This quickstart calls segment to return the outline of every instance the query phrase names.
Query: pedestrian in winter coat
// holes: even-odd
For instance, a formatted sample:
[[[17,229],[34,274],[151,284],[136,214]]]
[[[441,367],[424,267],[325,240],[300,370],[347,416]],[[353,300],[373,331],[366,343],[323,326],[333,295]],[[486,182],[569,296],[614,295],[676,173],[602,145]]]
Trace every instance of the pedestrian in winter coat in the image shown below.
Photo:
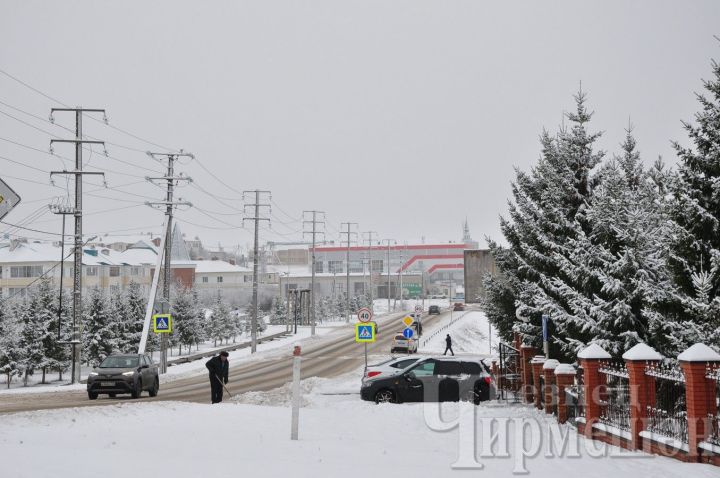
[[[212,358],[205,364],[208,369],[211,388],[211,403],[213,404],[222,402],[223,394],[223,384],[228,384],[229,366],[228,358],[229,354],[223,350],[219,355]]]
[[[446,343],[446,348],[444,354],[445,356],[448,351],[449,350],[454,357],[454,353],[452,349],[452,340],[449,334],[447,334],[445,339]]]

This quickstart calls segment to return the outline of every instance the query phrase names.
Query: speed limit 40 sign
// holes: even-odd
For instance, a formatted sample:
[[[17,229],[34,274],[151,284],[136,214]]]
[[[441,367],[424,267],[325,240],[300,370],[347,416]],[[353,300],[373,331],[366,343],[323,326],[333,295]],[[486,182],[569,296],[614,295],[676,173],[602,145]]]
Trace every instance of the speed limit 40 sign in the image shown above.
[[[371,320],[373,316],[372,311],[368,308],[362,308],[357,311],[358,320],[363,323],[368,323],[366,322],[372,321]]]

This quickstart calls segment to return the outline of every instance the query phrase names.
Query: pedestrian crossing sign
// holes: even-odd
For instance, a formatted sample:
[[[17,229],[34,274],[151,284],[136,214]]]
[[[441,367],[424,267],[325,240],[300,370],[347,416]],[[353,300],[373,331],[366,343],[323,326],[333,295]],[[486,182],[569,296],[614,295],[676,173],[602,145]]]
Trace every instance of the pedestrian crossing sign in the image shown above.
[[[355,326],[355,342],[360,343],[375,342],[375,325],[372,323],[356,323]]]
[[[172,333],[172,318],[171,314],[154,314],[153,317],[153,329],[155,333]]]

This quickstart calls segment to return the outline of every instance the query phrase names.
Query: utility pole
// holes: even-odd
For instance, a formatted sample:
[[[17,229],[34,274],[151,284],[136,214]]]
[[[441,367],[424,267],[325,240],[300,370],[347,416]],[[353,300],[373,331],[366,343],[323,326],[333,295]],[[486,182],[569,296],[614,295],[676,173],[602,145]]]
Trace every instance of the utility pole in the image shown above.
[[[401,250],[400,253],[399,281],[399,292],[400,310],[404,310],[403,287],[403,274],[404,258],[405,258],[404,254],[405,250]],[[405,242],[405,248],[407,248],[407,242]]]
[[[259,225],[261,221],[268,221],[269,224],[271,219],[260,216],[261,208],[267,208],[268,212],[270,211],[270,204],[260,202],[263,195],[267,195],[269,201],[271,198],[270,191],[262,190],[253,190],[249,191],[243,191],[243,199],[245,199],[245,195],[251,195],[254,199],[254,203],[249,203],[244,205],[244,213],[248,207],[253,208],[254,214],[252,217],[243,217],[243,225],[246,220],[254,221],[253,279],[252,307],[251,330],[251,353],[255,353],[257,348],[258,301],[259,244]]]
[[[173,212],[176,207],[181,205],[192,206],[188,201],[174,201],[174,186],[181,181],[193,181],[190,177],[182,175],[175,176],[174,163],[180,157],[195,157],[190,153],[184,153],[181,149],[179,153],[161,153],[147,152],[148,156],[160,162],[159,156],[167,159],[167,166],[166,175],[161,177],[145,177],[148,182],[165,181],[166,185],[166,200],[159,202],[146,202],[146,205],[153,207],[165,207],[166,225],[163,259],[163,289],[161,303],[161,313],[170,313],[171,260],[172,244],[172,231]],[[167,360],[168,334],[161,334],[161,350],[160,373],[167,373]]]
[[[387,295],[388,309],[388,313],[390,313],[391,305],[390,307],[391,301],[391,277],[390,273],[391,253],[391,244],[395,244],[397,242],[393,239],[385,239],[381,242],[386,243],[387,247]]]
[[[372,255],[373,235],[378,233],[374,231],[367,231],[362,233],[366,237],[365,242],[367,242],[368,248],[367,247],[368,259],[368,266],[369,284],[370,304],[369,306],[371,311],[374,312],[374,302],[372,270]]]
[[[346,234],[346,242],[347,246],[346,255],[346,323],[349,323],[351,314],[350,299],[350,254],[351,240],[353,233],[356,237],[358,232],[352,232],[351,229],[352,226],[358,226],[358,223],[346,222],[341,224],[341,228],[346,225],[347,229],[346,231],[341,231],[341,234]]]
[[[104,149],[104,142],[95,140],[83,140],[82,125],[82,116],[84,112],[93,113],[102,113],[106,122],[105,109],[93,109],[77,107],[75,108],[51,108],[50,121],[54,122],[54,112],[75,112],[76,136],[73,140],[54,139],[50,141],[51,152],[54,143],[73,143],[75,147],[75,169],[71,171],[52,171],[50,175],[71,175],[75,177],[75,205],[73,213],[74,219],[74,254],[73,289],[72,338],[70,342],[72,350],[71,383],[79,383],[81,378],[80,364],[81,344],[80,326],[82,314],[82,258],[83,252],[82,229],[82,175],[105,175],[101,172],[84,172],[82,158],[83,144],[102,144]]]
[[[312,228],[311,231],[303,231],[303,235],[308,234],[312,234],[312,261],[310,301],[311,336],[315,335],[316,320],[315,307],[315,291],[316,257],[316,238],[317,234],[323,234],[323,241],[324,239],[324,231],[317,231],[317,225],[320,224],[325,225],[324,217],[325,213],[323,211],[312,210],[308,211],[303,211],[303,228],[307,224],[312,224]],[[310,214],[311,214],[313,220],[305,220],[306,215]],[[322,215],[324,221],[318,221],[318,215]]]
[[[60,271],[58,307],[57,341],[61,341],[62,314],[63,306],[64,275],[65,267],[65,247],[66,215],[75,215],[75,209],[68,205],[60,203],[61,199],[59,197],[56,203],[49,204],[49,208],[53,214],[62,216],[61,252],[60,259]]]

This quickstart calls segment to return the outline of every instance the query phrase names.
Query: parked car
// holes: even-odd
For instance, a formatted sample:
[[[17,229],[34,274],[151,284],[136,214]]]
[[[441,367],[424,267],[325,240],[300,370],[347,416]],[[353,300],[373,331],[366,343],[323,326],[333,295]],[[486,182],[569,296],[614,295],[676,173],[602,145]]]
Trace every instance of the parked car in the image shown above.
[[[386,377],[380,376],[374,379],[368,379],[363,382],[361,389],[361,398],[368,401],[400,403],[409,402],[434,402],[472,400],[475,404],[496,398],[496,386],[488,368],[480,358],[459,357],[425,358],[399,374]]]
[[[396,351],[404,351],[408,353],[416,353],[418,349],[418,340],[413,338],[407,339],[401,332],[397,332],[392,340],[390,352],[393,353]]]
[[[428,314],[431,315],[435,315],[440,314],[440,307],[437,305],[431,305],[428,310]]]
[[[465,309],[465,304],[460,302],[456,302],[455,304],[454,302],[453,309],[455,311],[464,311]]]
[[[368,366],[364,374],[363,381],[376,377],[382,376],[385,377],[395,375],[419,361],[427,357],[422,356],[414,356],[410,357],[406,356],[402,356],[398,357],[392,357],[382,362]]]
[[[101,394],[106,394],[113,398],[118,394],[129,394],[134,398],[139,398],[143,391],[148,391],[151,397],[157,396],[159,389],[159,379],[158,368],[149,356],[141,354],[118,354],[109,356],[89,374],[87,382],[88,399],[95,400]]]

